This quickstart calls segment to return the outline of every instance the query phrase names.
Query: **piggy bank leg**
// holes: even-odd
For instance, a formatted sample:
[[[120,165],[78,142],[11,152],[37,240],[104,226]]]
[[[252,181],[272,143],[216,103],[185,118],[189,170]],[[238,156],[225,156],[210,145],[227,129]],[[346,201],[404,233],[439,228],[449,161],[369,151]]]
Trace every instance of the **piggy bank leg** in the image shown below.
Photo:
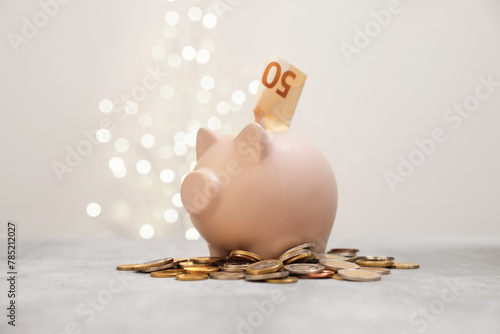
[[[225,250],[218,248],[217,248],[210,244],[208,244],[208,245],[210,256],[215,257],[226,257],[229,253]]]

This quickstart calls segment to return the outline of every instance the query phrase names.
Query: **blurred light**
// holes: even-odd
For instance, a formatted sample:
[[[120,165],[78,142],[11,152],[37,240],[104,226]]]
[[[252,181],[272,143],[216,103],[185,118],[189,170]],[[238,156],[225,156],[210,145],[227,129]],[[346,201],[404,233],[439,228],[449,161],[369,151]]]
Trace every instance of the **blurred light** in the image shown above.
[[[187,229],[185,233],[185,238],[188,240],[198,240],[200,237],[200,235],[198,231],[193,227]]]
[[[168,99],[172,97],[174,93],[174,89],[172,86],[168,85],[164,85],[160,87],[160,94],[162,98]]]
[[[177,29],[175,26],[167,25],[163,28],[163,34],[166,38],[171,39],[175,38],[177,35]]]
[[[210,13],[208,13],[204,15],[202,23],[205,28],[210,29],[214,28],[217,23],[217,18],[214,14]]]
[[[177,193],[172,196],[172,203],[175,205],[173,206],[179,207],[179,208],[183,206],[180,193]]]
[[[119,220],[124,221],[131,215],[131,209],[129,205],[127,203],[123,202],[119,202],[114,205],[113,209],[113,213],[115,217]]]
[[[192,132],[189,132],[186,137],[185,142],[188,147],[195,147],[196,145],[196,133]]]
[[[160,172],[160,178],[163,183],[168,183],[172,182],[175,178],[175,172],[170,169],[165,169]]]
[[[232,101],[237,104],[242,105],[246,98],[246,96],[244,92],[240,90],[237,90],[233,92],[232,97]]]
[[[187,61],[191,61],[195,58],[196,54],[196,51],[194,47],[189,45],[187,46],[185,46],[182,50],[182,57]]]
[[[99,216],[101,212],[101,208],[99,204],[94,202],[88,204],[86,210],[87,214],[91,217],[95,217]]]
[[[200,49],[196,54],[196,61],[201,64],[205,64],[209,61],[210,57],[210,53],[206,50],[204,49]]]
[[[217,116],[213,116],[208,119],[207,124],[208,128],[212,130],[216,130],[220,129],[221,125],[221,121]]]
[[[129,148],[129,143],[127,139],[123,138],[117,138],[114,145],[116,150],[119,152],[124,152],[128,150]]]
[[[107,129],[99,129],[96,133],[96,138],[99,142],[104,143],[109,142],[111,139],[111,132]]]
[[[208,90],[212,89],[214,86],[215,82],[212,76],[207,75],[203,77],[202,78],[200,82],[202,88]]]
[[[113,107],[113,103],[109,100],[108,99],[104,99],[100,101],[99,106],[100,111],[104,113],[108,113],[112,111]]]
[[[176,133],[175,133],[174,137],[174,141],[181,144],[185,143],[186,137],[186,133],[180,131]]]
[[[124,160],[118,157],[114,157],[110,159],[108,165],[111,170],[116,171],[120,170],[120,169],[124,168]]]
[[[117,178],[122,178],[126,175],[127,171],[125,167],[122,168],[118,170],[114,170],[112,171],[113,175]]]
[[[164,59],[166,55],[166,50],[161,46],[155,46],[151,51],[152,58],[157,61],[160,61]]]
[[[143,160],[139,160],[136,165],[136,170],[137,168],[138,173],[143,174],[143,175],[149,173],[151,169],[151,165],[149,161],[142,159]]]
[[[177,156],[181,156],[185,154],[187,151],[187,146],[185,144],[181,143],[176,143],[174,147],[174,152]]]
[[[256,95],[256,94],[258,90],[259,84],[260,82],[257,80],[251,81],[248,88],[251,94]]]
[[[169,223],[175,223],[178,219],[178,214],[176,210],[174,209],[167,209],[164,214],[164,219]]]
[[[126,102],[124,108],[126,113],[131,115],[137,113],[139,109],[139,107],[137,103],[134,101],[130,100]]]
[[[202,104],[205,104],[209,102],[211,97],[211,93],[206,90],[200,90],[197,94],[197,101]]]
[[[141,140],[141,144],[146,148],[150,148],[154,146],[155,144],[155,137],[152,135],[150,134],[146,134],[142,136]]]
[[[147,114],[143,114],[139,117],[138,121],[141,126],[146,127],[151,125],[152,123],[152,119],[151,115]]]
[[[231,92],[232,88],[231,83],[228,81],[222,80],[224,81],[220,81],[217,86],[218,91],[222,94],[228,94]]]
[[[181,66],[182,59],[181,58],[178,54],[171,54],[168,58],[167,63],[173,68],[177,68]]]
[[[162,146],[159,151],[159,154],[162,159],[168,159],[173,156],[173,151],[171,147],[169,146]]]
[[[142,238],[146,239],[150,239],[154,234],[154,229],[151,225],[147,224],[143,225],[142,225],[140,229],[140,234]]]
[[[211,53],[213,53],[215,50],[215,45],[214,41],[210,40],[204,40],[201,45],[202,48],[205,49]]]
[[[177,12],[173,11],[170,11],[165,14],[165,19],[166,23],[167,23],[171,25],[176,25],[179,21],[179,15]]]
[[[195,22],[199,21],[201,19],[202,15],[202,10],[198,7],[191,7],[188,11],[188,15],[189,19]]]
[[[223,101],[221,101],[217,104],[216,108],[217,112],[222,115],[223,115],[227,114],[230,110],[230,106],[227,102]]]

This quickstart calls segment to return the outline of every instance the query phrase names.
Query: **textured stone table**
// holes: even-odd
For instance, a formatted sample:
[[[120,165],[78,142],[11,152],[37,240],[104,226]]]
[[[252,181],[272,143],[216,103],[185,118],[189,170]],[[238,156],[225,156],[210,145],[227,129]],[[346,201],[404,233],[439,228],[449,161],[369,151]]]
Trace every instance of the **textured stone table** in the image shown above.
[[[17,327],[7,326],[5,314],[0,327],[0,333],[152,333],[157,330],[163,333],[399,333],[500,333],[500,237],[470,238],[432,238],[394,239],[334,238],[328,247],[357,247],[366,255],[394,255],[397,259],[418,262],[422,265],[420,270],[394,270],[379,282],[363,283],[332,280],[304,280],[289,285],[210,280],[193,282],[183,282],[172,279],[151,278],[148,274],[115,271],[116,264],[140,262],[168,256],[183,257],[208,255],[204,241],[168,240],[88,239],[66,240],[22,240],[18,248],[18,270]],[[5,310],[7,286],[2,278],[2,309]],[[5,251],[1,261],[5,264]]]

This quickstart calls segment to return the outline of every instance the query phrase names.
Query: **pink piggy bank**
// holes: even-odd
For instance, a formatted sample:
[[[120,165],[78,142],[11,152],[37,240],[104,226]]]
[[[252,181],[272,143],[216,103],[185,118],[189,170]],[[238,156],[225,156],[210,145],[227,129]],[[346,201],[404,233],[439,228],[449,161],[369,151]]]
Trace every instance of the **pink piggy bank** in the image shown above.
[[[316,244],[316,253],[324,253],[335,217],[337,208],[337,187],[334,174],[327,160],[315,147],[294,135],[289,133],[266,131],[257,123],[250,123],[237,135],[219,135],[212,131],[202,128],[198,131],[196,147],[197,163],[193,171],[185,177],[181,187],[181,195],[182,201],[195,227],[207,242],[211,256],[226,256],[230,251],[238,249],[245,250],[258,254],[264,259],[276,259],[286,250],[303,243],[312,242]]]

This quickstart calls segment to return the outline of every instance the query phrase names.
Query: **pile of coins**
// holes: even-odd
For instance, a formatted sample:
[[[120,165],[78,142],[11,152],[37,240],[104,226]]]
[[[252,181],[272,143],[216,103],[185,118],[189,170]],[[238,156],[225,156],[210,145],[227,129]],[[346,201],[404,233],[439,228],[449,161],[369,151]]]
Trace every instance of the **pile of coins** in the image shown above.
[[[416,269],[420,267],[417,263],[403,262],[395,262],[395,258],[390,256],[358,256],[359,249],[334,248],[323,254],[316,254],[314,243],[306,243],[287,250],[277,259],[264,260],[257,254],[243,250],[233,250],[226,258],[218,257],[198,257],[178,259],[166,258],[139,264],[118,265],[116,270],[123,270],[150,273],[151,277],[163,278],[170,277],[183,281],[191,281],[204,280],[209,278],[219,280],[234,280],[243,279],[254,282],[281,283],[295,283],[300,279],[320,279],[331,278],[340,280],[364,282],[381,280],[382,275],[389,275],[392,269]]]

